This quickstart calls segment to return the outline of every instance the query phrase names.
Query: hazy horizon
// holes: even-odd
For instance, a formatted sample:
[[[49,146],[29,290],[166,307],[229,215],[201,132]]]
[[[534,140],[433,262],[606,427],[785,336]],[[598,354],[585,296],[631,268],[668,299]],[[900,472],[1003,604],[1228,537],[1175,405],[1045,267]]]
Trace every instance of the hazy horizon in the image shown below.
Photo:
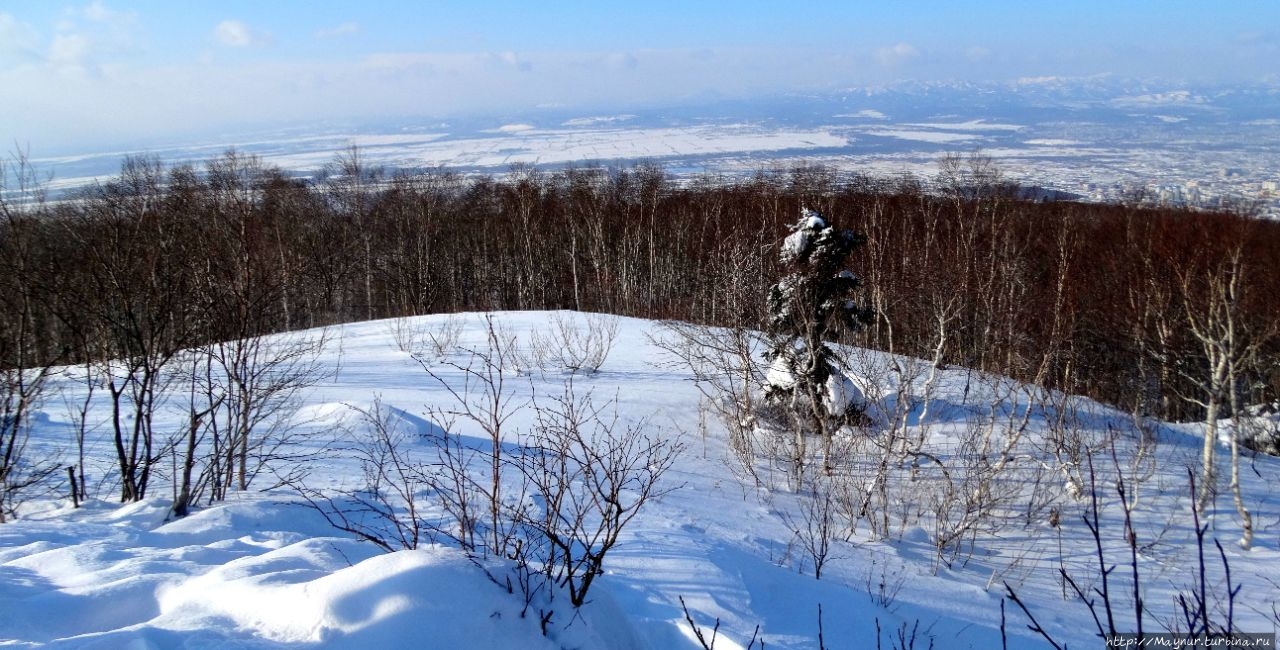
[[[531,7],[514,2],[352,5],[335,2],[173,4],[154,1],[67,3],[20,0],[0,6],[0,137],[39,152],[108,146],[244,129],[256,125],[380,119],[408,116],[520,113],[547,107],[602,110],[756,97],[781,92],[823,91],[906,80],[991,81],[1064,76],[1154,77],[1199,82],[1278,83],[1272,64],[1280,53],[1280,33],[1260,26],[1280,25],[1280,5],[1272,2],[1239,2],[1224,5],[1172,2],[1038,4],[985,2],[939,8],[919,1],[889,5],[820,2],[784,8],[768,2],[644,3],[616,7],[578,1]]]

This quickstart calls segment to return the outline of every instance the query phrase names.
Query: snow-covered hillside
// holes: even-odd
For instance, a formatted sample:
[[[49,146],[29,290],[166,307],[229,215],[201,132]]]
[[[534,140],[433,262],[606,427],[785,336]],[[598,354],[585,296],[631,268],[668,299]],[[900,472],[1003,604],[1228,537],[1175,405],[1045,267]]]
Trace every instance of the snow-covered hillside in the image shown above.
[[[171,516],[178,453],[160,463],[147,500],[119,505],[106,403],[99,392],[90,405],[86,469],[91,500],[74,509],[63,485],[24,503],[18,520],[0,526],[0,646],[72,648],[699,648],[698,632],[721,648],[837,648],[913,647],[986,648],[1048,647],[1005,593],[1006,582],[1052,637],[1073,647],[1100,647],[1093,618],[1059,574],[1062,568],[1086,591],[1100,587],[1095,541],[1082,517],[1094,506],[1087,488],[1093,476],[1119,629],[1133,625],[1131,566],[1139,567],[1146,631],[1160,631],[1177,620],[1174,596],[1191,588],[1200,569],[1187,480],[1199,461],[1198,427],[1145,422],[1085,400],[1056,395],[959,368],[939,369],[878,353],[846,351],[860,363],[860,392],[874,398],[872,422],[849,436],[835,474],[848,473],[845,491],[824,492],[793,477],[762,442],[748,466],[729,429],[708,408],[691,372],[654,341],[671,334],[656,322],[560,313],[495,313],[493,321],[521,353],[502,364],[511,413],[501,430],[509,455],[534,444],[542,423],[535,405],[554,405],[570,381],[576,397],[589,395],[616,432],[635,431],[683,450],[660,479],[658,492],[624,528],[580,610],[563,593],[544,591],[527,611],[509,561],[468,556],[446,534],[425,534],[417,549],[389,552],[329,525],[323,508],[372,490],[365,463],[373,412],[412,457],[436,463],[434,444],[446,429],[466,440],[486,440],[486,433],[457,413],[467,374],[490,343],[484,315],[432,316],[329,328],[318,361],[325,375],[290,408],[292,443],[271,468],[282,474],[302,467],[307,475],[264,491],[230,492],[225,502],[201,503],[184,519]],[[1245,458],[1240,477],[1256,530],[1250,551],[1235,545],[1241,531],[1225,482],[1206,519],[1205,567],[1211,603],[1228,604],[1217,538],[1239,591],[1232,616],[1239,631],[1274,633],[1280,596],[1280,466],[1273,457]],[[76,453],[72,425],[85,388],[69,369],[36,415],[28,455],[71,464]],[[843,515],[851,485],[876,471],[875,443],[894,426],[928,456],[884,470],[888,518],[877,511]],[[617,333],[598,372],[564,370],[562,324],[609,339],[613,323]],[[178,380],[157,415],[156,430],[179,437],[189,426],[189,393]],[[1094,472],[1073,461],[1064,436],[1092,441]],[[988,491],[990,521],[964,522],[964,504],[983,501],[963,492]],[[428,332],[446,333],[446,323],[462,324],[457,342],[446,341],[443,360],[431,348]],[[965,462],[966,440],[988,436],[981,464]],[[961,469],[994,477],[990,484],[966,482]],[[949,501],[934,487],[944,479],[936,466],[948,468]],[[420,506],[436,513],[431,493],[423,487]],[[1136,547],[1126,545],[1126,505]],[[275,482],[273,474],[254,481],[263,489]],[[537,608],[553,613],[542,625]]]

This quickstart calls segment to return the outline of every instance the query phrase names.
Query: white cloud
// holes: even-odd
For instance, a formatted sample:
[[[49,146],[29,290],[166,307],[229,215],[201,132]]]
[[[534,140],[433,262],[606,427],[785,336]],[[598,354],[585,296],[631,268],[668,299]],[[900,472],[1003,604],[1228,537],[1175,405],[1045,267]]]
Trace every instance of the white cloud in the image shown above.
[[[320,29],[315,32],[315,37],[322,39],[334,38],[358,33],[361,29],[359,24],[355,22],[346,22],[329,28]]]
[[[37,45],[37,36],[35,31],[27,24],[19,21],[12,15],[5,13],[0,13],[0,55],[12,52],[20,53],[32,51]]]
[[[0,136],[4,136],[8,116],[24,116],[11,130],[41,147],[51,144],[143,141],[194,127],[215,128],[247,121],[260,122],[457,113],[551,105],[648,103],[707,97],[737,97],[797,86],[818,87],[830,83],[832,70],[803,55],[779,49],[762,58],[759,48],[722,48],[708,60],[692,49],[640,50],[630,53],[640,64],[627,68],[628,56],[609,51],[444,53],[386,52],[345,60],[242,61],[213,54],[203,61],[178,58],[159,64],[134,64],[104,70],[89,68],[99,74],[66,75],[56,79],[36,65],[0,71],[0,87],[25,88],[12,111],[0,111]],[[73,41],[66,42],[62,56],[72,59],[76,52]],[[180,124],[171,118],[178,113],[186,118]],[[210,44],[217,44],[209,24]],[[245,26],[252,43],[253,27]]]
[[[224,45],[232,47],[244,47],[250,45],[252,41],[250,33],[246,25],[240,21],[230,20],[224,20],[215,27],[214,34],[218,41]]]
[[[136,13],[130,12],[117,11],[107,8],[100,0],[96,0],[81,9],[71,11],[90,21],[115,25],[127,25],[136,22]]]
[[[80,33],[58,34],[50,45],[48,57],[49,63],[62,70],[74,69],[83,67],[87,60],[91,49],[91,43],[88,37]]]
[[[506,124],[498,127],[497,131],[503,133],[523,133],[532,131],[536,128],[532,125],[523,123],[518,123],[514,124]]]
[[[267,45],[271,40],[269,34],[252,29],[242,21],[236,20],[224,20],[217,25],[214,30],[214,37],[221,44],[228,47],[245,47]]]
[[[108,8],[101,0],[96,0],[86,6],[65,8],[54,26],[56,33],[49,43],[44,58],[47,63],[60,73],[69,74],[100,74],[110,62],[109,57],[128,53],[137,49],[137,38],[136,34],[137,14],[130,11],[119,11]],[[0,38],[4,35],[3,21],[0,19]]]
[[[880,48],[875,52],[874,57],[877,62],[884,66],[895,66],[903,64],[920,56],[920,52],[911,44],[905,42],[901,42],[894,45]]]

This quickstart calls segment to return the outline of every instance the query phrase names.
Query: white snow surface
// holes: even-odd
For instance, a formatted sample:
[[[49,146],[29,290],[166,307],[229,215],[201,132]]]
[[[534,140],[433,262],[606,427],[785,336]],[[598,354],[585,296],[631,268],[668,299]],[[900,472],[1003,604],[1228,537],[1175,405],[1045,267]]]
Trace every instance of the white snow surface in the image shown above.
[[[725,431],[712,417],[699,429],[699,390],[649,339],[663,333],[654,322],[619,318],[618,339],[600,373],[575,377],[577,388],[619,400],[619,417],[630,423],[649,416],[653,433],[682,438],[688,446],[666,478],[676,490],[639,513],[611,554],[578,617],[563,598],[552,638],[542,637],[535,617],[520,618],[520,600],[492,582],[458,549],[442,544],[388,553],[332,528],[287,488],[233,494],[226,502],[202,505],[184,520],[170,518],[170,469],[163,462],[146,501],[120,505],[109,473],[114,461],[106,426],[93,428],[88,453],[89,485],[95,497],[77,509],[56,492],[27,502],[16,521],[0,525],[0,646],[23,648],[467,648],[698,649],[679,598],[707,635],[719,620],[717,648],[746,648],[757,627],[768,648],[818,648],[818,606],[827,648],[874,648],[878,623],[885,648],[901,625],[914,625],[939,648],[999,648],[1002,582],[1012,583],[1049,631],[1072,647],[1101,647],[1086,608],[1063,595],[1057,572],[1062,560],[1085,574],[1093,548],[1075,510],[1064,506],[1061,529],[1036,520],[977,540],[972,557],[949,568],[937,566],[928,532],[913,527],[878,540],[862,528],[835,542],[821,580],[815,579],[791,529],[804,495],[756,484],[734,471]],[[356,430],[350,414],[379,400],[412,426],[431,429],[427,405],[449,405],[447,395],[393,339],[388,320],[333,327],[323,360],[335,373],[305,395],[296,415],[316,450],[329,450],[307,479],[316,485],[353,486],[363,481],[358,465],[344,452]],[[1173,589],[1189,585],[1195,552],[1186,507],[1186,470],[1199,457],[1197,426],[1154,423],[1157,463],[1144,484],[1134,523],[1143,539],[1159,540],[1140,554],[1149,603],[1168,604]],[[1244,585],[1235,623],[1243,631],[1274,632],[1273,606],[1280,598],[1280,534],[1276,458],[1259,458],[1241,475],[1257,529],[1253,550],[1237,548],[1238,526],[1225,490],[1208,520],[1211,535],[1220,537],[1237,583]],[[1017,384],[992,379],[980,390],[979,374],[955,367],[940,372],[937,394],[926,407],[934,436],[957,435],[1001,408],[1017,408],[1017,396],[1002,404],[1000,392]],[[73,458],[67,406],[53,398],[38,413],[29,452]],[[549,330],[552,313],[500,313],[494,317],[519,336]],[[1128,417],[1087,400],[1072,398],[1083,426],[1103,430]],[[1009,648],[1045,647],[1012,604],[1007,604]],[[557,393],[565,377],[554,372],[513,381],[520,398]],[[178,395],[160,412],[157,431],[180,431],[184,421]],[[476,347],[485,342],[482,315],[468,314],[461,345]],[[514,445],[534,421],[525,409],[505,429]],[[919,382],[899,392],[887,375],[862,379],[878,382],[885,398],[920,391]],[[1105,488],[1104,519],[1113,531],[1118,517],[1113,488]],[[869,368],[893,366],[888,355],[865,353]],[[1032,417],[1028,435],[1043,436],[1047,422]],[[99,401],[89,413],[96,423],[109,414]],[[65,396],[74,404],[78,389],[68,374]],[[924,409],[908,411],[909,424],[920,427]],[[1128,555],[1115,554],[1118,576],[1127,570]],[[428,315],[416,321],[428,326],[445,317]],[[859,389],[851,383],[832,387],[833,393]]]
[[[765,380],[768,385],[774,386],[784,390],[792,388],[795,384],[795,377],[788,365],[788,361],[784,355],[779,355],[770,363],[766,371]]]
[[[816,211],[805,208],[802,211],[802,227],[806,229],[821,229],[826,227],[826,222]]]
[[[802,216],[798,223],[794,226],[795,230],[783,240],[780,251],[780,258],[784,263],[788,263],[803,254],[810,246],[810,233],[814,231],[820,231],[826,227],[826,221],[815,211],[802,207]]]
[[[972,131],[956,132],[937,130],[926,128],[899,128],[877,127],[877,128],[861,130],[863,134],[881,137],[889,137],[904,140],[924,142],[936,144],[948,144],[975,141],[984,137]]]
[[[827,379],[825,386],[825,395],[827,402],[827,410],[832,416],[839,417],[844,415],[852,407],[866,409],[866,400],[862,391],[851,378],[838,369],[833,369]]]
[[[963,131],[1016,131],[1027,128],[1021,125],[1002,123],[995,123],[980,119],[976,119],[963,122],[948,122],[904,124],[906,126],[940,130]]]
[[[783,263],[788,263],[797,258],[810,247],[810,232],[806,229],[798,229],[785,237],[780,248],[780,258]]]
[[[867,411],[869,406],[863,390],[854,379],[836,368],[829,375],[823,388],[823,395],[826,401],[827,412],[834,417],[840,417],[847,413],[851,407]],[[767,385],[776,387],[784,390],[793,388],[796,382],[794,375],[788,366],[788,360],[780,355],[769,364],[765,374],[765,381]],[[877,407],[870,410],[877,413],[882,409]]]
[[[766,129],[744,125],[649,128],[624,128],[622,123],[603,122],[584,128],[536,128],[527,124],[502,125],[492,134],[443,139],[434,134],[425,136],[411,135],[398,136],[401,141],[372,144],[364,150],[371,162],[392,166],[454,167],[503,166],[517,163],[554,164],[607,159],[770,152],[847,146],[849,139],[827,129]],[[288,169],[309,170],[322,168],[333,159],[332,148],[265,156],[268,162]]]

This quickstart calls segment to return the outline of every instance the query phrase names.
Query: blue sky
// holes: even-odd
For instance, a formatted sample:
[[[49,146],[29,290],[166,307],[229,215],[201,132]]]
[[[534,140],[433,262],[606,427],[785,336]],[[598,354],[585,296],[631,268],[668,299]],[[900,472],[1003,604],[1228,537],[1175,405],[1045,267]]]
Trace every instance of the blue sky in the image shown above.
[[[909,79],[995,81],[1024,77],[1109,75],[1207,81],[1280,81],[1280,2],[1269,0],[1126,2],[1120,0],[943,2],[702,0],[625,2],[571,1],[372,2],[225,0],[217,2],[101,0],[65,3],[54,0],[0,0],[0,137],[39,150],[234,130],[245,125],[413,115],[451,115],[475,111],[516,113],[547,105],[603,110],[792,90],[832,89]]]

